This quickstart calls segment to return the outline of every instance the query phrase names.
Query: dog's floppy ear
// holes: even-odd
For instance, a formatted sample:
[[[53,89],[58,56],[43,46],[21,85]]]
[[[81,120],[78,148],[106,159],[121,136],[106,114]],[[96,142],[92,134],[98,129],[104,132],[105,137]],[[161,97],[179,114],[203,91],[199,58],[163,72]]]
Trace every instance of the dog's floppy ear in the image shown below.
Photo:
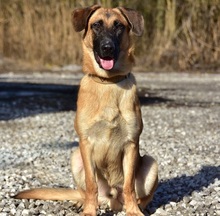
[[[123,7],[118,7],[118,8],[124,16],[130,25],[131,27],[132,32],[137,36],[142,36],[144,29],[144,19],[142,15],[138,12],[135,10]]]
[[[99,8],[102,7],[98,5],[94,5],[89,7],[76,9],[72,12],[72,20],[73,26],[76,32],[79,32],[86,28],[88,20],[93,12]]]

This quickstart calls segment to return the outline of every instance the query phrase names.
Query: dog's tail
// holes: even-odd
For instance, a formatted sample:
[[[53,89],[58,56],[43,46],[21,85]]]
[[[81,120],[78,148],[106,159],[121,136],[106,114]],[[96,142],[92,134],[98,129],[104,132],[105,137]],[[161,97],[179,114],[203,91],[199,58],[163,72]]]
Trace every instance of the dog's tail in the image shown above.
[[[18,193],[17,195],[13,196],[13,198],[18,199],[31,199],[50,200],[68,200],[75,201],[83,203],[85,199],[85,196],[84,191],[80,190],[76,190],[68,188],[36,188],[34,189],[26,190]]]

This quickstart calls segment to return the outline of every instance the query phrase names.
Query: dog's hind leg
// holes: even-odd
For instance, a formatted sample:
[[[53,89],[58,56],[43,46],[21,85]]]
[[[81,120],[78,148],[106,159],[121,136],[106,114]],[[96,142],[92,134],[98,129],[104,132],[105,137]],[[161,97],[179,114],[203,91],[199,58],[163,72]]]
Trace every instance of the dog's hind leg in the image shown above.
[[[137,170],[136,175],[135,182],[135,186],[137,201],[139,205],[142,209],[146,208],[146,207],[152,199],[155,191],[157,187],[158,181],[158,167],[157,163],[154,158],[150,157],[152,156],[144,155],[145,156],[141,157],[141,161]]]

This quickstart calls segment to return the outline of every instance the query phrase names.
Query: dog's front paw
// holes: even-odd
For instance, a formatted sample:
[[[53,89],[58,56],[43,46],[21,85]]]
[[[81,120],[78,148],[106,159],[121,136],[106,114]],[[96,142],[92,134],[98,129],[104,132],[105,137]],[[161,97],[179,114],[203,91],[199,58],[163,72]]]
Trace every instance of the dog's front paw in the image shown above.
[[[88,212],[84,213],[84,212],[79,215],[81,216],[96,216],[96,213],[94,214],[90,212],[86,213]]]
[[[85,206],[83,212],[80,214],[83,216],[96,216],[97,215],[96,208],[94,206],[96,205],[92,205],[88,204],[86,205]]]
[[[140,211],[135,212],[137,211],[134,212],[133,211],[131,212],[127,212],[126,210],[126,215],[129,216],[144,216],[144,214]]]
[[[141,211],[138,206],[134,205],[132,207],[132,205],[128,208],[126,208],[126,215],[129,216],[144,216],[144,215]]]
[[[84,210],[80,215],[81,216],[96,216],[97,215],[95,210],[95,212],[91,211],[86,212],[88,211],[85,212]]]

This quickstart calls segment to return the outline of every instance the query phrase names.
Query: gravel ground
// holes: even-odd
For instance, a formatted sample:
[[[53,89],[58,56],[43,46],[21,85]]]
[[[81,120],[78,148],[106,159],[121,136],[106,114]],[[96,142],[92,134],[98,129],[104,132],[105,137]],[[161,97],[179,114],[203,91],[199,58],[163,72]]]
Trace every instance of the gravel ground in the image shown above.
[[[140,142],[140,148],[141,154],[149,154],[156,158],[159,164],[159,174],[160,182],[152,202],[145,211],[154,216],[165,215],[220,215],[220,99],[220,75],[174,73],[162,74],[150,73],[144,74],[136,73],[138,83],[144,124],[144,129]],[[70,150],[77,146],[77,137],[73,128],[73,121],[75,114],[75,103],[79,80],[82,75],[77,73],[73,74],[69,73],[60,74],[43,73],[21,74],[7,73],[0,75],[0,168],[1,172],[0,179],[0,216],[13,215],[22,216],[40,215],[57,216],[66,215],[79,215],[71,202],[64,202],[15,200],[9,197],[22,189],[45,186],[58,187],[74,187],[70,170]],[[104,210],[99,210],[101,215],[112,215],[113,213],[105,214]],[[122,212],[115,215],[126,215]]]

